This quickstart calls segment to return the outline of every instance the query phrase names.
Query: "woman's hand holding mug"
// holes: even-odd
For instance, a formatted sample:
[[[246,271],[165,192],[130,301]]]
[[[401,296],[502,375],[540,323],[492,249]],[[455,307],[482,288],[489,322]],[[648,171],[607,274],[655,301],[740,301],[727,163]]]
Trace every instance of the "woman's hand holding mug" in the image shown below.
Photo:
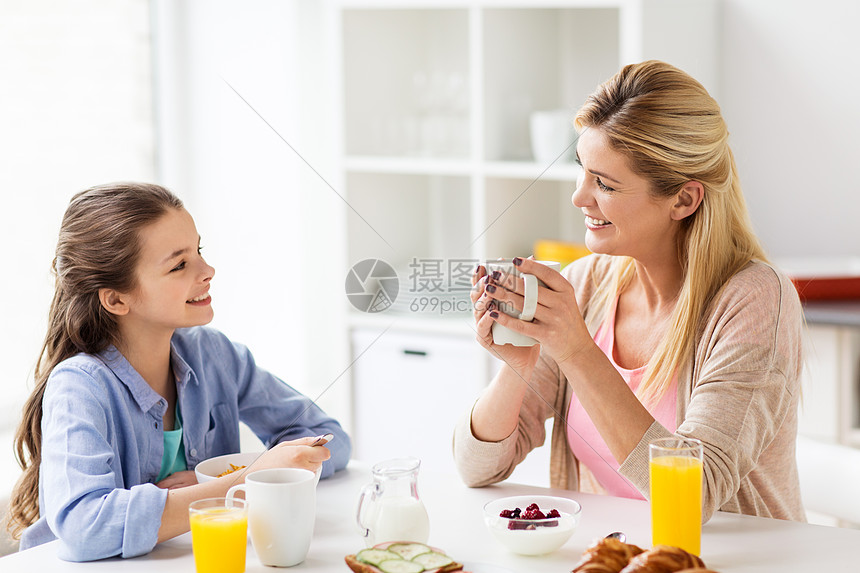
[[[486,269],[480,265],[473,276],[474,289],[472,293],[479,342],[518,371],[523,367],[531,368],[536,362],[540,348],[560,364],[576,354],[591,339],[580,313],[572,286],[558,271],[559,264],[518,258],[511,261],[488,261]],[[530,321],[519,319],[524,307],[527,312],[535,308]],[[529,299],[534,292],[534,300]]]
[[[499,340],[494,331],[499,316],[507,316],[506,311],[518,316],[522,312],[524,301],[524,291],[523,280],[512,276],[513,266],[510,261],[488,261],[483,265],[478,266],[472,278],[473,289],[470,296],[473,304],[478,342],[495,356],[522,375],[530,371],[538,359],[540,347],[535,344],[516,345]],[[515,283],[518,279],[521,290],[517,294]],[[519,318],[511,318],[511,320],[520,322]],[[511,329],[507,333],[518,334]],[[501,270],[504,265],[508,272]]]

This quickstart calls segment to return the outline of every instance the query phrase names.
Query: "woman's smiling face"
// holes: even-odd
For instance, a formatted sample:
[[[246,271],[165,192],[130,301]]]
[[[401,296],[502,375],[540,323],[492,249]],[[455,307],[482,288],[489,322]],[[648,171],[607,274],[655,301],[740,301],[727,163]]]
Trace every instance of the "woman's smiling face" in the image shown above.
[[[629,256],[645,262],[657,257],[673,256],[676,252],[676,236],[679,228],[678,221],[671,216],[671,209],[676,200],[674,196],[656,197],[652,194],[650,182],[632,171],[625,156],[611,148],[609,138],[598,128],[587,128],[580,134],[577,145],[577,159],[583,169],[583,173],[572,196],[572,203],[583,212],[587,229],[585,237],[586,246],[594,253]]]

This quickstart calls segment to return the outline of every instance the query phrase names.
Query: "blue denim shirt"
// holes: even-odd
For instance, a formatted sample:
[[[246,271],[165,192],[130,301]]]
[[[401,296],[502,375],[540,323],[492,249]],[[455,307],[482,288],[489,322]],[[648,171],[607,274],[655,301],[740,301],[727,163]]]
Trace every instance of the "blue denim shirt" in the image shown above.
[[[168,406],[113,346],[98,355],[79,354],[62,362],[51,373],[43,400],[42,451],[39,491],[40,519],[25,531],[20,542],[22,550],[60,537],[59,557],[76,562],[116,556],[131,557],[147,553],[155,546],[168,491],[154,485],[163,458],[163,416]],[[171,342],[171,356],[183,425],[185,454],[189,470],[206,458],[239,451],[239,421],[245,422],[268,447],[281,441],[330,432],[336,436],[329,446],[331,458],[322,465],[322,479],[347,466],[351,451],[350,440],[338,422],[327,415],[308,398],[257,365],[248,349],[209,327],[176,330]]]

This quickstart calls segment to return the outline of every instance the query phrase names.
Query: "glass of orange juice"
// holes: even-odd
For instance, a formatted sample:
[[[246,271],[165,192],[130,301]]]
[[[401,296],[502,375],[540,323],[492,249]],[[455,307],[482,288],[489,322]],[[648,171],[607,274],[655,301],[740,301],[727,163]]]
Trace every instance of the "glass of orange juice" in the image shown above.
[[[209,498],[192,502],[189,506],[189,515],[192,537],[192,545],[197,573],[241,573],[245,572],[248,516],[246,503],[242,499]]]
[[[650,475],[650,497],[652,524],[652,545],[669,545],[679,547],[695,555],[700,555],[702,495],[703,480],[702,445],[699,440],[689,438],[672,437],[654,440],[649,443]]]

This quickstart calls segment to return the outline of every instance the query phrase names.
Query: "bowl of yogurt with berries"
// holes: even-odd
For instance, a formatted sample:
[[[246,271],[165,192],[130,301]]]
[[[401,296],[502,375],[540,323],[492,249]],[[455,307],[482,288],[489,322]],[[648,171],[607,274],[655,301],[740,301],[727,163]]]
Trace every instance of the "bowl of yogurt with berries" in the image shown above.
[[[531,495],[533,496],[516,496],[501,498],[487,503],[484,507],[484,521],[491,534],[511,552],[523,555],[540,555],[554,552],[563,546],[570,538],[579,522],[582,510],[581,505],[574,500],[561,497]]]

